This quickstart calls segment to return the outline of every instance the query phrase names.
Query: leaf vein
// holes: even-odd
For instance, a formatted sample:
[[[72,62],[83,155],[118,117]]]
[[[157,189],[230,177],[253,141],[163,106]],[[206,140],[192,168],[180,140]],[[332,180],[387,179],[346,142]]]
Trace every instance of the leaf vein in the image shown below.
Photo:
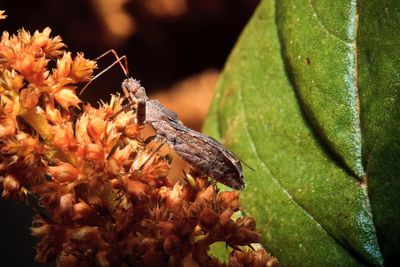
[[[348,44],[346,45],[350,44],[348,41],[343,39],[333,32],[332,32],[322,23],[321,19],[318,14],[318,13],[315,8],[313,2],[313,0],[308,0],[308,2],[312,12],[322,29],[324,31],[329,35],[333,37],[343,43]]]
[[[255,155],[263,167],[267,172],[271,174],[271,176],[273,179],[288,197],[296,205],[308,216],[314,221],[316,222],[319,227],[329,234],[315,218],[297,201],[286,189],[278,180],[272,172],[267,166],[261,158],[256,147],[252,137],[251,133],[248,128],[248,124],[245,107],[244,108],[242,93],[240,88],[238,91],[239,98],[239,102],[243,111],[244,121],[244,130],[245,128],[248,135],[251,146],[251,147]]]

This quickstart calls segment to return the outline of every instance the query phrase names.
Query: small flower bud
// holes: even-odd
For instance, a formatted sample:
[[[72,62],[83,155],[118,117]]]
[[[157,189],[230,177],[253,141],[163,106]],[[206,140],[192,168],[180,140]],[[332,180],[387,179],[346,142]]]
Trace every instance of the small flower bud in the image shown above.
[[[87,219],[91,218],[95,216],[95,211],[86,203],[81,201],[73,205],[73,220],[78,221]]]
[[[54,97],[57,102],[66,110],[71,106],[78,107],[76,108],[80,107],[78,105],[81,101],[76,95],[73,90],[67,88],[63,88],[65,89],[62,89],[58,92],[54,94]]]
[[[57,74],[57,78],[61,80],[61,79],[65,79],[69,76],[71,69],[72,62],[71,53],[69,52],[64,52],[63,56],[62,58],[57,60],[57,68],[55,73]]]
[[[117,176],[120,172],[123,166],[129,163],[129,158],[133,150],[132,146],[128,145],[121,149],[117,149],[112,156],[107,162],[107,171],[112,174]]]
[[[228,208],[232,210],[232,211],[236,211],[240,208],[239,193],[240,192],[234,191],[223,191],[225,192],[221,192],[218,196],[218,201],[224,210]]]
[[[63,150],[68,150],[69,148],[70,147],[75,145],[74,132],[71,123],[66,123],[64,124],[52,126],[50,129],[51,137],[52,144],[57,147]]]
[[[23,107],[28,108],[34,108],[37,104],[39,100],[39,94],[34,86],[29,86],[28,88],[21,90],[20,95],[20,102]]]
[[[208,201],[208,202],[212,201],[215,196],[214,188],[210,185],[209,186],[198,193],[196,197],[196,202],[200,202]]]
[[[46,109],[45,110],[47,119],[52,123],[55,124],[60,124],[62,120],[61,114],[60,110],[55,108],[53,104],[50,102],[49,101],[46,105]]]
[[[121,171],[122,167],[119,163],[117,159],[113,157],[111,157],[107,162],[107,172],[112,175],[115,176],[119,175]]]
[[[38,150],[37,152],[38,144],[38,139],[34,138],[33,138],[27,134],[23,133],[21,133],[17,135],[16,138],[18,141],[19,147],[18,152],[18,156],[21,156],[25,157],[34,153],[40,152]]]
[[[248,216],[245,216],[240,218],[235,222],[241,226],[251,230],[255,230],[256,228],[256,223],[254,219]]]
[[[86,159],[94,162],[99,163],[103,162],[105,158],[105,154],[101,145],[97,144],[83,144],[85,145],[80,145],[78,148],[77,154],[82,157]]]
[[[200,211],[199,218],[201,226],[205,228],[206,229],[210,229],[219,222],[219,217],[217,213],[213,210],[205,206],[201,212]]]
[[[220,215],[219,220],[221,225],[224,226],[229,224],[233,221],[231,219],[232,214],[233,214],[231,210],[227,209],[223,211]]]
[[[59,166],[52,166],[48,167],[48,171],[49,173],[53,178],[55,180],[59,182],[71,182],[77,179],[79,174],[79,171],[74,167],[71,164],[62,162]]]
[[[131,197],[132,198],[140,201],[141,200],[149,198],[151,193],[152,192],[150,187],[147,185],[139,181],[133,180],[129,180],[127,186],[127,192]]]
[[[101,136],[105,134],[106,124],[106,122],[101,118],[97,116],[90,116],[88,122],[87,126],[87,130],[90,135],[93,139],[94,140],[99,140]]]
[[[8,118],[1,118],[0,121],[0,138],[3,138],[9,136],[14,135],[16,130],[16,124],[14,119],[12,118],[6,117]]]
[[[239,228],[239,229],[235,234],[235,236],[229,241],[230,245],[238,245],[240,246],[253,243],[260,243],[261,241],[261,234],[253,230],[251,230],[244,228]]]
[[[16,91],[20,89],[23,85],[23,78],[20,74],[19,76],[13,69],[12,74],[12,89]]]
[[[20,190],[21,186],[20,182],[13,176],[11,175],[9,175],[5,177],[2,182],[3,191],[2,193],[2,197],[6,198],[16,193]]]
[[[171,209],[175,207],[175,208],[180,206],[183,200],[182,195],[182,190],[183,186],[178,184],[175,184],[171,191],[171,188],[165,187],[161,188],[164,190],[160,190],[159,195],[161,192],[161,196],[166,199],[165,200],[164,204],[166,208],[171,208]]]
[[[171,234],[175,228],[175,224],[173,222],[169,221],[158,221],[158,228],[159,226],[160,233],[162,236],[166,236]],[[161,219],[159,218],[154,219],[157,221],[157,219]],[[158,217],[160,216],[156,216],[154,217]]]
[[[83,81],[89,81],[91,78],[93,71],[97,66],[95,61],[92,61],[84,58],[84,56],[82,53],[78,53],[76,57],[74,58],[71,69],[71,78],[77,83]]]
[[[103,250],[103,251],[98,252],[95,257],[96,265],[96,266],[103,267],[108,267],[112,266],[112,265],[109,259],[109,254],[108,252]]]
[[[182,242],[179,237],[173,234],[169,234],[165,239],[163,245],[164,250],[167,254],[172,255],[176,253],[180,250],[182,244],[180,243]]]
[[[60,201],[59,205],[61,214],[63,216],[69,216],[70,212],[71,213],[73,206],[74,198],[72,194],[70,193],[63,195],[60,197]]]

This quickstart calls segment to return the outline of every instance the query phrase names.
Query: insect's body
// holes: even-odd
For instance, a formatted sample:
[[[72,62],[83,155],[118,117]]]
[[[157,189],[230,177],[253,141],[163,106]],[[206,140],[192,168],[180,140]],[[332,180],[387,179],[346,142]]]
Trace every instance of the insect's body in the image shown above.
[[[156,133],[155,138],[166,143],[172,147],[180,157],[188,163],[195,170],[200,173],[208,176],[215,180],[235,189],[243,190],[245,184],[243,177],[243,173],[240,161],[229,151],[221,144],[214,139],[191,129],[182,124],[175,113],[165,108],[156,100],[149,100],[146,95],[144,88],[134,79],[126,79],[123,83],[123,88],[126,88],[132,100],[138,102],[137,110],[137,114],[138,123],[148,123],[155,129]]]

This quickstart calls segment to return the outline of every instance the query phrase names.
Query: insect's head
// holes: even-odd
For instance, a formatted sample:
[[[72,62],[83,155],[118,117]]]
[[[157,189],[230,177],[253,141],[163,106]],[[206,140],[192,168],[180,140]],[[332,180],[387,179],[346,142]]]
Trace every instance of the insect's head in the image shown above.
[[[139,81],[132,78],[128,78],[124,80],[122,84],[122,88],[124,92],[127,96],[132,97],[138,99],[142,99],[147,100],[147,97],[145,89],[141,85]]]
[[[245,188],[245,184],[244,180],[243,173],[237,173],[235,176],[230,179],[231,183],[231,187],[237,190],[243,190]]]

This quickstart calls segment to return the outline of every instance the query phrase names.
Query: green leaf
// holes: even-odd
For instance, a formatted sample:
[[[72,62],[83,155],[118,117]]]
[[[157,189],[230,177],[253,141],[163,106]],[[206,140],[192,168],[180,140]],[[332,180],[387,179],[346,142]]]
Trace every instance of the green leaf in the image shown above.
[[[400,180],[400,107],[399,102],[400,74],[395,67],[400,65],[399,16],[399,3],[387,1],[319,1],[313,0],[282,1],[263,0],[233,50],[223,71],[205,127],[207,133],[221,140],[256,171],[245,170],[246,188],[241,197],[244,210],[255,217],[263,234],[264,246],[277,257],[284,266],[336,266],[383,265],[383,255],[387,265],[395,264],[400,241]]]

